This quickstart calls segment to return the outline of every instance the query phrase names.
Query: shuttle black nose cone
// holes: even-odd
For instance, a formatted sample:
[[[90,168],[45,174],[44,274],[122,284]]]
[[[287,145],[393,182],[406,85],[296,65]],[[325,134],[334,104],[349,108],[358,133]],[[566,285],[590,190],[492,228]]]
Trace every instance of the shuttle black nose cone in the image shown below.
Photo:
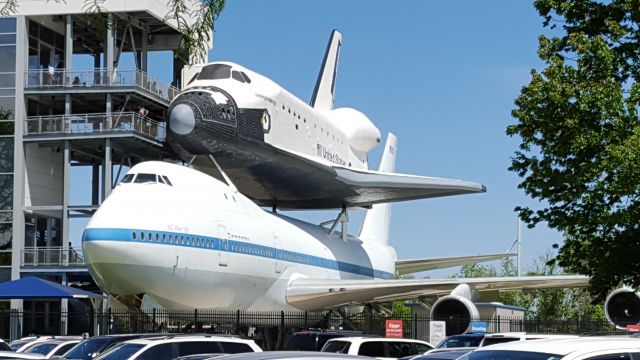
[[[177,134],[181,135],[185,135],[190,134],[193,130],[195,126],[196,121],[194,112],[191,106],[183,103],[181,104],[177,104],[171,111],[169,124],[170,130]]]

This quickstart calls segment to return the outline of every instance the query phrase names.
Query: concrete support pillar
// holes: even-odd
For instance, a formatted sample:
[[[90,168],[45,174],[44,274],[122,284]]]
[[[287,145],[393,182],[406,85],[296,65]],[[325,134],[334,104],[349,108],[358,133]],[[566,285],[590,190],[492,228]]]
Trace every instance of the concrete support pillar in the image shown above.
[[[18,42],[16,48],[15,90],[17,94],[23,95],[15,97],[15,105],[14,165],[13,186],[13,219],[12,240],[11,279],[15,280],[21,277],[20,269],[22,250],[24,248],[25,230],[24,202],[25,192],[25,147],[23,143],[24,123],[26,116],[26,108],[24,92],[25,75],[28,65],[28,32],[26,16],[16,16],[16,38]],[[13,310],[10,320],[10,335],[12,340],[22,336],[22,313]],[[11,300],[11,309],[23,309],[23,300]]]
[[[68,140],[64,141],[63,166],[63,199],[62,228],[62,258],[61,260],[63,265],[68,265],[68,261],[70,236],[70,229],[68,209],[70,201],[70,177],[71,163],[70,144]]]
[[[148,63],[148,31],[146,28],[142,30],[141,49],[140,68],[144,73],[148,73],[147,69]]]
[[[99,164],[93,164],[92,167],[92,205],[99,205],[100,203],[100,185],[99,187],[100,181],[100,173]]]
[[[60,321],[61,321],[60,328],[61,335],[66,336],[68,333],[68,312],[69,308],[68,303],[68,299],[61,299],[61,304],[60,308],[61,312]],[[63,271],[62,276],[62,285],[67,286],[68,282],[67,273]]]
[[[102,202],[109,196],[112,189],[112,168],[111,145],[111,138],[106,138],[105,141],[105,154],[103,166],[103,195]]]
[[[66,18],[65,44],[65,70],[66,68],[64,79],[66,85],[72,82],[70,70],[74,67],[72,66],[73,52],[73,15],[67,15]]]

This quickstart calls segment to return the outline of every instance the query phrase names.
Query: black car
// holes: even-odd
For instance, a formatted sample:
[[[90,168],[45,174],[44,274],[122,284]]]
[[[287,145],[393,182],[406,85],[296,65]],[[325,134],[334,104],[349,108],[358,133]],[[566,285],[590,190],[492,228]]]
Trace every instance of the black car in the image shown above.
[[[453,335],[446,338],[442,341],[436,346],[437,349],[444,348],[449,348],[472,347],[478,347],[486,335],[482,333],[480,334],[467,334]]]
[[[76,360],[88,360],[92,359],[112,346],[121,342],[129,340],[152,336],[156,336],[159,334],[120,334],[116,335],[105,335],[92,337],[82,341],[72,348],[61,357],[57,359]]]
[[[285,345],[285,350],[296,351],[320,351],[326,342],[330,339],[342,337],[362,336],[363,332],[342,330],[302,330],[304,331],[295,332],[289,337]]]

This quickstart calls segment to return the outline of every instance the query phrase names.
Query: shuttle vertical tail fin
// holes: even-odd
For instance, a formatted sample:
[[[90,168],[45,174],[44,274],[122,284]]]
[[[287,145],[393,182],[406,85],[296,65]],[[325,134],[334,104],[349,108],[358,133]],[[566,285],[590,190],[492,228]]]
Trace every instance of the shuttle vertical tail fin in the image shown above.
[[[391,212],[391,203],[373,205],[371,209],[367,211],[363,223],[359,237],[364,241],[374,241],[386,244],[389,244],[389,232]],[[397,147],[397,137],[393,134],[389,132],[378,171],[391,173],[395,171],[395,167]]]
[[[333,30],[330,39],[318,77],[310,105],[316,109],[326,111],[333,109],[333,104],[335,84],[338,65],[339,54],[342,41],[341,33],[336,30]]]

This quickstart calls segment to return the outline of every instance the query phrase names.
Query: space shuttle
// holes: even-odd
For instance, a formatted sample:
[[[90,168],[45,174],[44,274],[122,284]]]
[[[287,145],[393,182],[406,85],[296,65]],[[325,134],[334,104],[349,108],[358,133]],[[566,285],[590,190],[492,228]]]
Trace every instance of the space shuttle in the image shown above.
[[[82,244],[84,257],[93,278],[103,291],[120,300],[147,298],[167,309],[270,310],[300,310],[313,311],[350,308],[366,305],[376,308],[398,299],[414,299],[430,309],[432,318],[447,321],[447,333],[464,332],[478,316],[477,301],[496,301],[499,291],[586,286],[589,278],[582,276],[563,276],[394,280],[395,273],[409,273],[502,258],[505,254],[434,259],[399,260],[394,249],[389,243],[391,203],[375,204],[368,211],[358,234],[343,233],[337,223],[316,225],[263,209],[234,186],[190,167],[166,162],[141,162],[132,167],[92,217],[83,233]],[[392,134],[388,137],[379,169],[379,173],[394,173],[397,139]]]
[[[368,153],[381,142],[381,132],[366,115],[354,108],[334,108],[334,98],[342,36],[335,29],[331,35],[311,101],[306,103],[270,79],[238,64],[227,62],[215,62],[183,68],[183,91],[170,103],[167,136],[167,142],[181,159],[195,168],[223,181],[220,170],[224,172],[239,191],[261,206],[286,209],[323,209],[357,207],[369,207],[375,204],[453,195],[485,192],[485,186],[473,182],[369,170]]]

